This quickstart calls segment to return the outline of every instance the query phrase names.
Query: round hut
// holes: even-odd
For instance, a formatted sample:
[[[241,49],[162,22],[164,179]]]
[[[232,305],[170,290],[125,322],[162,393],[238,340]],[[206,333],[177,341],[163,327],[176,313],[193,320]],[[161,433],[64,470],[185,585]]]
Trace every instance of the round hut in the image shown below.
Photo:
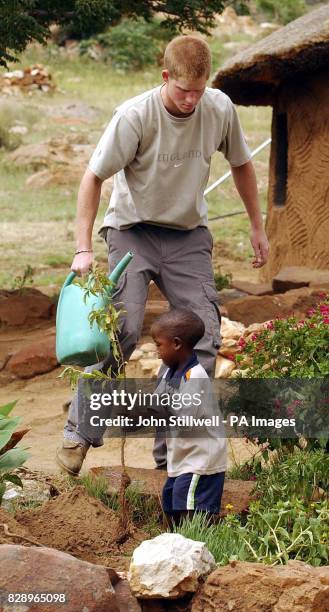
[[[302,16],[230,59],[217,74],[212,85],[222,90],[230,96],[234,103],[245,105],[269,105],[273,107],[268,199],[268,211],[266,225],[271,247],[269,261],[263,272],[263,278],[270,279],[284,266],[304,266],[317,269],[329,269],[329,4]]]

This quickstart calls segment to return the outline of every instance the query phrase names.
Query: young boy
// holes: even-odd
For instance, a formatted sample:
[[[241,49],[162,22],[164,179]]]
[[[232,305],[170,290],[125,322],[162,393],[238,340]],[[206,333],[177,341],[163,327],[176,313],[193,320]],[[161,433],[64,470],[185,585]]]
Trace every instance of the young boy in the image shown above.
[[[205,427],[194,427],[192,435],[190,429],[188,437],[184,437],[184,428],[175,427],[173,431],[166,433],[167,451],[167,466],[168,478],[164,487],[162,496],[163,508],[170,526],[177,524],[187,515],[191,516],[196,511],[202,511],[212,515],[219,512],[226,467],[226,441],[223,428]],[[194,347],[204,334],[205,326],[200,317],[189,309],[172,309],[155,320],[151,329],[152,337],[157,347],[159,356],[167,367],[156,389],[156,394],[169,393],[184,401],[178,402],[178,410],[172,402],[170,415],[193,417],[197,419],[210,418],[220,412],[211,392],[211,385],[206,371],[198,361]],[[203,399],[189,406],[190,396]]]

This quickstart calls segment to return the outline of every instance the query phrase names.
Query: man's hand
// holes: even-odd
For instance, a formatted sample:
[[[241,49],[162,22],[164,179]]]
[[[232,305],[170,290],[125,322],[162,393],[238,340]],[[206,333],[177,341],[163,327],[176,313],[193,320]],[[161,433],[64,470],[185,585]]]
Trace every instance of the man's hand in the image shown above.
[[[266,234],[263,228],[263,222],[259,202],[256,178],[253,163],[249,161],[240,166],[231,168],[233,178],[238,191],[243,201],[249,217],[251,225],[251,231],[250,238],[255,254],[255,258],[252,262],[253,268],[260,268],[266,263],[268,256],[269,246]]]
[[[75,255],[72,263],[71,270],[75,272],[79,276],[81,276],[89,271],[93,262],[93,253],[91,252],[88,252],[84,253],[80,253]]]
[[[263,266],[266,262],[268,257],[269,249],[269,245],[267,237],[264,229],[252,229],[250,236],[251,243],[255,254],[255,257],[252,262],[252,266],[255,268],[259,268]]]

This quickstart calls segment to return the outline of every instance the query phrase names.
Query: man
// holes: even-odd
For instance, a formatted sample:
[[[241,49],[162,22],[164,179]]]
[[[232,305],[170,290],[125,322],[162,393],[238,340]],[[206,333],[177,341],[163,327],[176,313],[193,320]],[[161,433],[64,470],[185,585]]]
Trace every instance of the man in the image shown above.
[[[211,260],[212,238],[207,226],[207,206],[203,195],[209,175],[211,156],[220,150],[230,163],[235,184],[247,210],[251,225],[251,241],[255,255],[253,265],[256,269],[265,263],[268,255],[268,244],[259,207],[255,174],[235,109],[231,101],[223,92],[205,87],[211,68],[210,50],[206,42],[193,36],[181,36],[172,40],[166,48],[162,75],[164,84],[125,102],[118,108],[97,146],[82,180],[78,196],[77,215],[77,248],[71,269],[81,276],[88,271],[93,260],[91,235],[99,204],[102,181],[114,175],[114,188],[100,233],[107,241],[111,269],[129,249],[135,256],[120,281],[114,300],[124,304],[125,315],[122,320],[119,338],[124,359],[128,360],[141,334],[149,281],[153,279],[173,308],[191,307],[205,322],[205,335],[196,347],[198,357],[209,376],[213,375],[220,341],[220,318]],[[79,410],[82,400],[78,392],[72,400],[62,448],[57,451],[57,460],[61,467],[72,474],[78,474],[89,446],[102,445],[100,433],[93,439],[87,439],[79,429]],[[106,361],[91,367],[105,370],[114,363],[111,354]]]

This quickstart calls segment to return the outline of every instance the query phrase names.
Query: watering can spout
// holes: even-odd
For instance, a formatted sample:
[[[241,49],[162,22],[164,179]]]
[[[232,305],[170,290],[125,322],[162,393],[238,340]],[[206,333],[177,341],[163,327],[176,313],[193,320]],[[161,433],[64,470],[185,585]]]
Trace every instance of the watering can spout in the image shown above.
[[[116,285],[120,277],[130,262],[133,257],[133,253],[130,251],[126,253],[126,254],[119,262],[109,276],[110,282],[111,280],[114,285]]]

